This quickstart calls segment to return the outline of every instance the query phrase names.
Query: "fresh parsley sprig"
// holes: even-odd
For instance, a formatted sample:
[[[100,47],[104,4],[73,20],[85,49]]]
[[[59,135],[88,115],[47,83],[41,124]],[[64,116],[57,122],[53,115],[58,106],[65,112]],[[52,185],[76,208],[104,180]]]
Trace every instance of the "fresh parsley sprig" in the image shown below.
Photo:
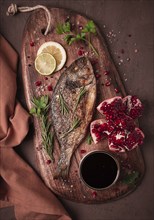
[[[34,106],[30,110],[30,114],[34,115],[34,116],[38,117],[41,123],[42,142],[45,149],[48,154],[52,160],[54,160],[53,155],[54,140],[54,136],[52,132],[51,131],[51,122],[49,122],[48,117],[49,103],[49,99],[47,95],[39,97],[38,98],[34,97],[33,96],[32,102]]]
[[[65,34],[64,39],[68,45],[70,45],[75,42],[80,41],[82,41],[87,42],[89,46],[97,56],[99,55],[97,51],[94,47],[92,43],[91,42],[91,34],[96,34],[96,28],[94,22],[91,20],[87,22],[87,23],[80,32],[76,34],[71,32],[71,26],[70,22],[67,22],[63,24],[58,24],[56,28],[56,33],[59,34]]]

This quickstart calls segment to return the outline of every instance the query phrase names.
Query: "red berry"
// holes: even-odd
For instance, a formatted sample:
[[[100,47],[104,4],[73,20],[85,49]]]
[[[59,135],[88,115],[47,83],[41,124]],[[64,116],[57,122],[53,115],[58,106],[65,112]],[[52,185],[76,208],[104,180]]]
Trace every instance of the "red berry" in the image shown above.
[[[53,89],[51,85],[47,86],[48,91],[52,91]]]
[[[84,51],[80,50],[78,50],[78,55],[81,56],[84,54]]]
[[[32,47],[35,45],[34,41],[31,41],[30,44],[31,48]]]
[[[51,160],[48,160],[45,162],[49,165],[51,162]]]
[[[37,86],[41,86],[42,84],[42,82],[40,81],[36,81],[35,84]]]
[[[109,71],[104,71],[104,75],[108,75],[109,73]]]

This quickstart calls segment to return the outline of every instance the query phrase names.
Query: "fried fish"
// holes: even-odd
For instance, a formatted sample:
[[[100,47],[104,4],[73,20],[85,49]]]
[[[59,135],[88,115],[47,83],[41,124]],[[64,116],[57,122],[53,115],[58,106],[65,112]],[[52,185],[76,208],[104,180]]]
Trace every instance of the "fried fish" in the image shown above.
[[[60,156],[54,176],[55,178],[62,177],[65,179],[68,177],[69,170],[71,158],[73,154],[76,149],[86,136],[87,129],[92,118],[93,113],[95,105],[96,93],[96,81],[92,66],[88,58],[82,57],[73,62],[63,73],[59,79],[55,88],[52,99],[51,104],[52,121],[56,136],[60,145]]]

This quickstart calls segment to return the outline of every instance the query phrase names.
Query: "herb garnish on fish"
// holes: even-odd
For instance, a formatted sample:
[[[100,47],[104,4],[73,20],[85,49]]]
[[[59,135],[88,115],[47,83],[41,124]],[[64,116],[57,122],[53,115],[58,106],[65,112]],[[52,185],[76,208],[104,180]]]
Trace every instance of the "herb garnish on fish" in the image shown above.
[[[90,144],[94,141],[93,140],[90,133],[89,133],[86,139],[87,144],[92,145]]]
[[[63,116],[65,113],[69,113],[69,109],[64,99],[63,95],[59,92],[59,100],[61,108],[61,109]]]
[[[81,120],[77,118],[75,118],[69,130],[63,134],[61,138],[63,138],[75,129],[80,126]]]
[[[80,92],[79,90],[79,95],[77,99],[76,106],[75,104],[74,112],[75,112],[79,103],[83,97],[86,93],[86,91],[85,87],[81,87]]]
[[[53,155],[53,150],[54,136],[52,132],[51,131],[51,122],[49,122],[47,114],[48,114],[49,106],[49,99],[47,95],[39,97],[38,98],[34,97],[33,96],[32,102],[34,106],[30,109],[30,113],[35,116],[39,118],[41,123],[42,141],[44,147],[46,151],[52,160],[54,160]]]

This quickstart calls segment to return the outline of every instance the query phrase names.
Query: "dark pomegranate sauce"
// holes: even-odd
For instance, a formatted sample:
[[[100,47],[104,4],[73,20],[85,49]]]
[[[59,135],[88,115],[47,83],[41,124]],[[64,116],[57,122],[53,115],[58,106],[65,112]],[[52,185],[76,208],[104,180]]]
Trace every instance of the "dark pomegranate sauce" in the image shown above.
[[[110,155],[107,153],[100,151],[94,151],[96,152],[92,152],[86,155],[81,162],[80,167],[80,174],[81,178],[85,184],[92,188],[97,189],[102,189],[108,187],[117,180],[119,173],[119,168],[118,164],[114,158]]]

